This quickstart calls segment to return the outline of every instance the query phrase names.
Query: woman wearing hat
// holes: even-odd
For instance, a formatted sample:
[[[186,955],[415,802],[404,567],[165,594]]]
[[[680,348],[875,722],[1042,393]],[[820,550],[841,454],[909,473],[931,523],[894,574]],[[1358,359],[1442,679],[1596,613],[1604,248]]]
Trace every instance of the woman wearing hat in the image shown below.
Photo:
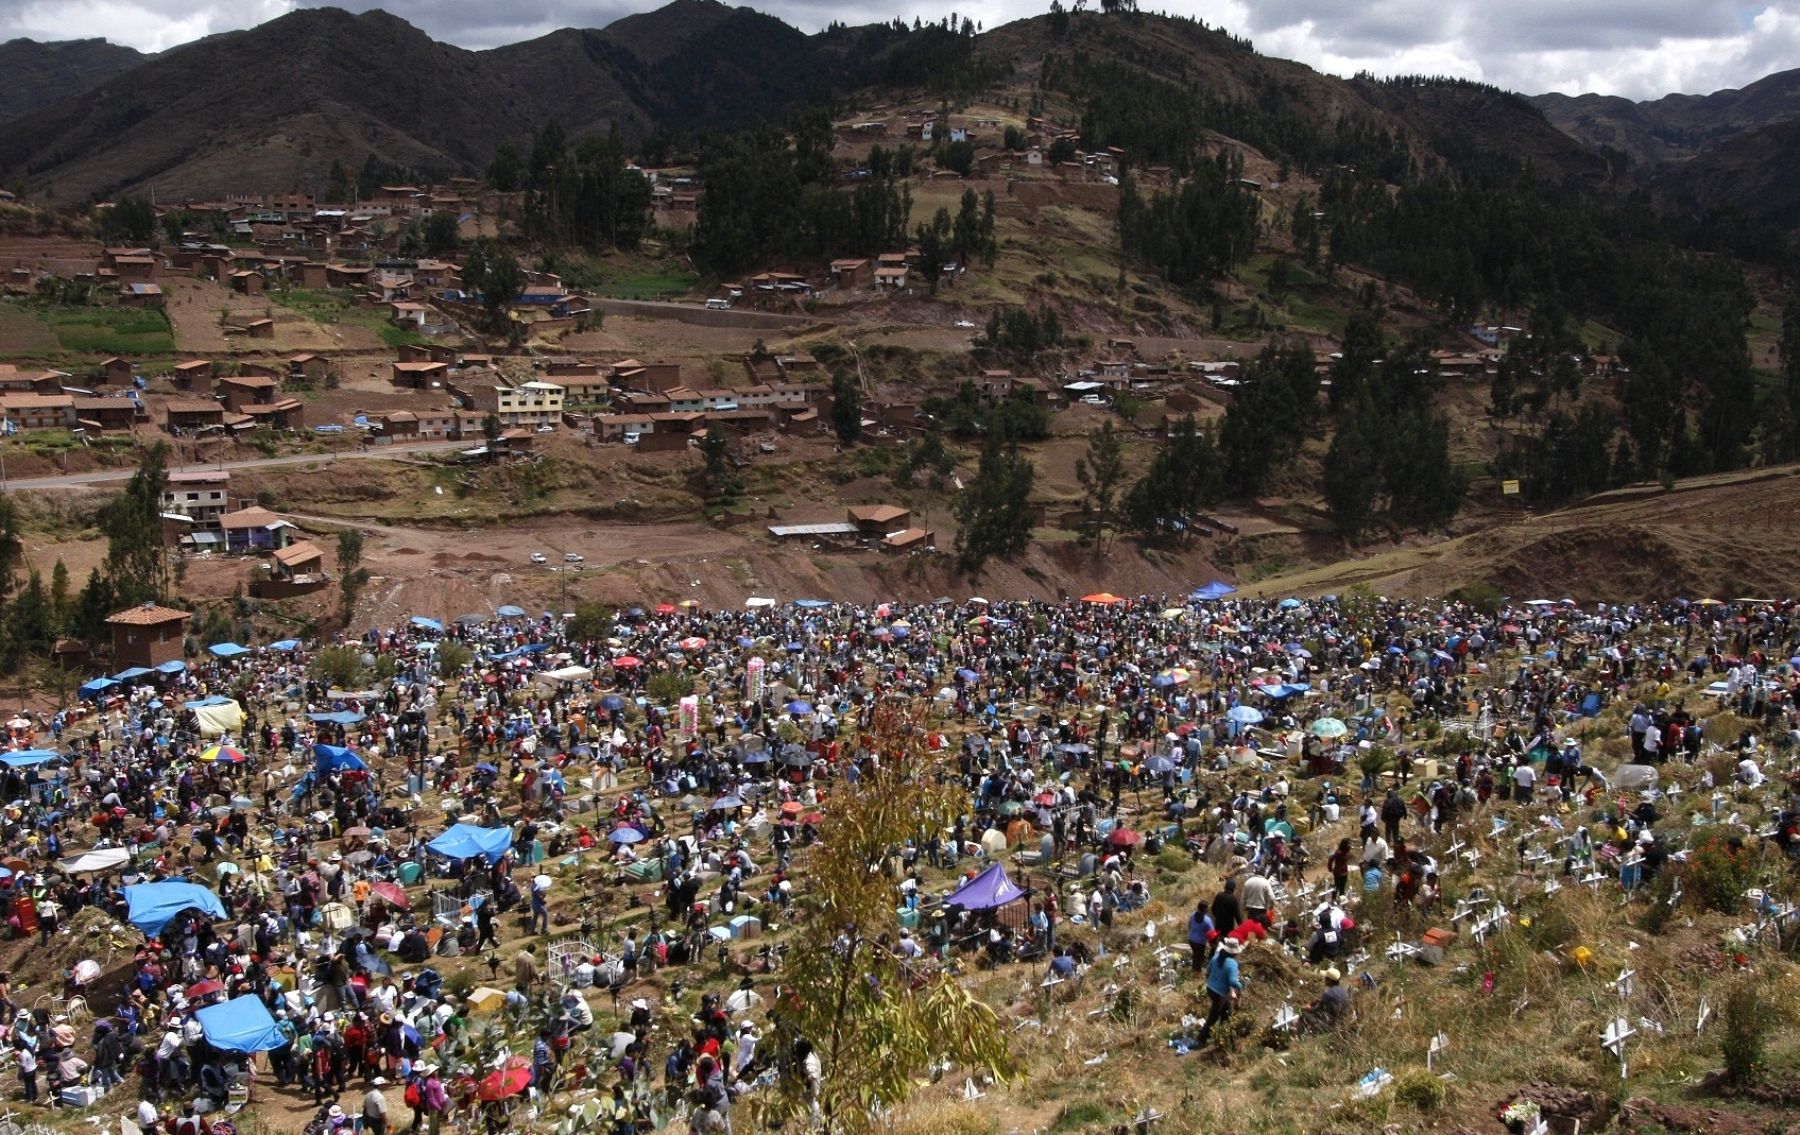
[[[1228,936],[1221,939],[1217,949],[1208,964],[1206,981],[1210,1007],[1198,1039],[1200,1046],[1208,1043],[1214,1026],[1229,1016],[1238,1002],[1242,987],[1237,958],[1242,949],[1242,942],[1236,938]]]

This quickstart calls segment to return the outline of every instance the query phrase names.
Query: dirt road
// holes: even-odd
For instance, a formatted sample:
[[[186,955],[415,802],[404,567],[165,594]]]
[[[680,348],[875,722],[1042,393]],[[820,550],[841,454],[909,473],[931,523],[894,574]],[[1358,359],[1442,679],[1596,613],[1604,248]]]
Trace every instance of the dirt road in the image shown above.
[[[341,453],[322,455],[313,454],[196,464],[171,468],[170,472],[220,470],[231,472],[277,467],[322,464],[348,460],[389,460],[408,454],[452,451],[467,446],[467,442],[425,442],[408,445],[348,450]],[[127,468],[95,471],[57,476],[8,480],[1,487],[8,491],[45,491],[76,489],[129,480],[136,470]]]

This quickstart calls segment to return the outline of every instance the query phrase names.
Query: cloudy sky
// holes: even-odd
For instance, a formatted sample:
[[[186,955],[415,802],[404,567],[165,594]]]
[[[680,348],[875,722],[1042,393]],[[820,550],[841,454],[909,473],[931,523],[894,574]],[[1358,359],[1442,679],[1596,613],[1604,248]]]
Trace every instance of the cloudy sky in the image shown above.
[[[1194,16],[1253,39],[1258,49],[1332,72],[1448,74],[1479,79],[1522,92],[1598,92],[1645,99],[1671,92],[1702,93],[1742,85],[1773,71],[1800,67],[1800,0],[1509,0],[1140,0],[1141,6]],[[144,50],[160,50],[204,35],[255,25],[311,0],[0,0],[0,38],[58,39],[100,36]],[[599,27],[623,15],[656,7],[663,0],[341,0],[347,8],[385,7],[441,39],[472,48],[486,48],[568,26]],[[940,17],[957,7],[942,0],[765,0],[757,6],[811,32],[833,18],[851,22]],[[990,25],[1043,11],[1049,0],[1001,0],[960,9]]]

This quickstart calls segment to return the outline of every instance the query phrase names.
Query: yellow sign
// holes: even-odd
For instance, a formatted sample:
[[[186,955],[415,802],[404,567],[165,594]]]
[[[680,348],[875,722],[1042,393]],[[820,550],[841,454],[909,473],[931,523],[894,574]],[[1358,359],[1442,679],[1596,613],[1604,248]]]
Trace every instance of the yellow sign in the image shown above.
[[[1520,484],[1519,480],[1513,479],[1503,481],[1501,486],[1503,495],[1518,495],[1520,492]]]

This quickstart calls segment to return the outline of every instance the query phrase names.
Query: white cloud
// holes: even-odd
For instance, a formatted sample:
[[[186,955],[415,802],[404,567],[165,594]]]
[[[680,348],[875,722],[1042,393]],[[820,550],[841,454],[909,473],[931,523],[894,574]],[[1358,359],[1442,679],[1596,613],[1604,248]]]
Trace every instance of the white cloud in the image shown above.
[[[1259,49],[1334,73],[1445,74],[1478,79],[1523,92],[1598,92],[1644,99],[1675,91],[1698,94],[1743,85],[1771,72],[1800,66],[1800,0],[1461,0],[1163,0],[1168,12],[1197,17],[1253,39]],[[159,50],[200,36],[254,25],[312,0],[0,0],[0,39],[23,35],[44,39],[100,36],[146,50]],[[352,9],[382,6],[440,38],[471,48],[493,47],[566,26],[597,27],[626,14],[658,7],[662,0],[392,0],[338,0]],[[762,8],[810,32],[835,19],[853,23],[916,17],[935,20],[955,10],[989,26],[1044,11],[1049,0],[1002,0],[981,4],[941,0],[766,0]],[[1139,0],[1149,10],[1158,0]]]

